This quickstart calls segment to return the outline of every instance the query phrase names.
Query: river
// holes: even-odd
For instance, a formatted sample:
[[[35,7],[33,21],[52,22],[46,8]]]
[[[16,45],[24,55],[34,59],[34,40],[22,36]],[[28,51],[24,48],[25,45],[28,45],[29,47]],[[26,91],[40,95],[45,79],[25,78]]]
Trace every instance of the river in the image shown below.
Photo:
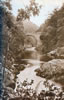
[[[26,81],[31,82],[31,80],[34,80],[33,84],[28,87],[30,87],[36,91],[38,94],[42,89],[46,90],[46,89],[43,83],[46,79],[44,78],[40,78],[42,77],[37,76],[35,70],[38,68],[40,68],[40,64],[45,62],[38,61],[40,60],[38,59],[40,58],[36,59],[33,59],[29,58],[31,59],[22,59],[24,60],[28,60],[28,64],[27,64],[26,68],[17,75],[18,78],[17,79],[18,84],[22,84],[20,83],[24,81],[24,80],[28,80]],[[49,81],[51,85],[52,83],[55,84],[57,87],[61,87],[59,85],[54,82],[50,80]],[[17,83],[16,86],[17,88]]]

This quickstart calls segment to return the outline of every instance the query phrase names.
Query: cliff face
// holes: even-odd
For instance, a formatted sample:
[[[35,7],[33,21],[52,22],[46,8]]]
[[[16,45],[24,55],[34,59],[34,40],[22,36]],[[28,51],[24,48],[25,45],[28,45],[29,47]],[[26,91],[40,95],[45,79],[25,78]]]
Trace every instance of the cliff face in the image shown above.
[[[49,18],[50,19],[46,19],[48,20],[43,24],[45,25],[41,25],[38,31],[42,32],[41,33],[40,40],[41,38],[42,44],[42,52],[45,53],[46,53],[57,48],[57,47],[61,47],[64,46],[64,4],[61,9],[57,10],[55,9],[53,13]]]

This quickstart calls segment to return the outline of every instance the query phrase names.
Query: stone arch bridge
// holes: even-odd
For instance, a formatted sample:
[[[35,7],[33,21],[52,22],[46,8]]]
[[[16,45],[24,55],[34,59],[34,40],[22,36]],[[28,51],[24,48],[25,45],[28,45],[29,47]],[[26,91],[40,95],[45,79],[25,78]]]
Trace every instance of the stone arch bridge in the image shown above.
[[[36,32],[32,33],[26,33],[24,41],[24,46],[26,47],[30,47],[28,48],[32,47],[36,47],[41,43],[40,38],[41,32]]]

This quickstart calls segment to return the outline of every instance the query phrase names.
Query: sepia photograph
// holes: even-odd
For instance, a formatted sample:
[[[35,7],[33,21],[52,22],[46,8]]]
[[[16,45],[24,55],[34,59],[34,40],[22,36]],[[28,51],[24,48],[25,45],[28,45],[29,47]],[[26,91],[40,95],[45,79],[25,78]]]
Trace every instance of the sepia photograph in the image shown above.
[[[64,100],[64,0],[0,0],[0,100]]]

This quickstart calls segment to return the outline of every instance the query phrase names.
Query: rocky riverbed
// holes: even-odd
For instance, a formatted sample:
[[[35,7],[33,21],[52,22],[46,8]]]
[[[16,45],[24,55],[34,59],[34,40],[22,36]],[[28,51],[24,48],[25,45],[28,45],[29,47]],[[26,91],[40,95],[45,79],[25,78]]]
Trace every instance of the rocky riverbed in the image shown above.
[[[51,79],[56,82],[62,85],[63,87],[64,85],[64,47],[60,47],[62,48],[58,48],[42,56],[41,59],[42,61],[44,58],[45,63],[43,65],[42,63],[40,67],[37,71],[36,69],[37,75],[38,75],[45,78],[50,79]]]
[[[16,79],[14,81],[14,76],[15,74],[14,74],[11,72],[7,70],[6,69],[6,74],[8,71],[7,78],[9,74],[10,79],[9,77],[8,80],[6,83],[8,82],[10,84],[6,84],[7,86],[7,97],[10,98],[10,100],[16,100],[18,97],[18,100],[22,100],[20,99],[21,95],[22,93],[23,95],[23,90],[26,96],[27,94],[26,95],[25,91],[28,92],[32,91],[32,95],[35,90],[36,96],[38,93],[38,95],[43,91],[41,90],[45,91],[46,94],[46,90],[48,92],[50,92],[50,86],[52,87],[56,87],[57,89],[62,90],[62,86],[60,85],[58,80],[60,79],[60,75],[63,75],[62,74],[62,72],[64,68],[63,69],[64,61],[63,59],[56,59],[55,58],[50,55],[50,52],[47,56],[46,54],[46,57],[44,55],[42,56],[46,58],[49,60],[47,61],[46,62],[44,58],[44,61],[40,61],[40,55],[38,54],[39,56],[36,57],[36,54],[34,56],[34,60],[33,58],[32,51],[31,50],[31,54],[29,58],[27,59],[22,59],[23,62],[28,62],[25,64],[25,68],[22,70],[19,67],[19,73],[16,74],[16,75]],[[55,59],[49,59],[47,58],[53,58]],[[24,66],[24,65],[21,64],[20,67],[22,66]],[[11,99],[13,97],[14,98],[16,99]],[[61,76],[61,80],[63,77]],[[54,74],[55,76],[55,77],[53,76]],[[59,76],[56,75],[58,75],[59,73]],[[28,99],[31,100],[33,99]],[[34,54],[34,50],[33,52]],[[37,53],[36,51],[35,54],[36,53]],[[32,58],[30,58],[31,56]],[[53,91],[55,91],[54,89]],[[38,100],[40,100],[39,98]],[[53,98],[52,100],[54,100]]]
[[[45,62],[41,62],[38,60],[29,60],[29,64],[30,62],[31,64],[28,65],[28,67],[24,69],[24,70],[20,72],[21,73],[17,75],[18,79],[17,77],[17,83],[20,84],[24,82],[25,79],[27,82],[31,82],[32,79],[34,81],[32,85],[28,86],[35,90],[39,90],[37,92],[39,93],[43,88],[45,90],[46,89],[44,85],[43,86],[43,82],[47,79],[43,78],[42,78],[38,76],[37,77],[35,70],[39,68],[40,68],[40,64],[43,64]],[[52,81],[50,81],[50,83],[54,83],[56,86],[60,87],[60,85],[55,83]],[[32,63],[33,65],[31,65]],[[16,83],[16,85],[17,85],[17,84]]]

